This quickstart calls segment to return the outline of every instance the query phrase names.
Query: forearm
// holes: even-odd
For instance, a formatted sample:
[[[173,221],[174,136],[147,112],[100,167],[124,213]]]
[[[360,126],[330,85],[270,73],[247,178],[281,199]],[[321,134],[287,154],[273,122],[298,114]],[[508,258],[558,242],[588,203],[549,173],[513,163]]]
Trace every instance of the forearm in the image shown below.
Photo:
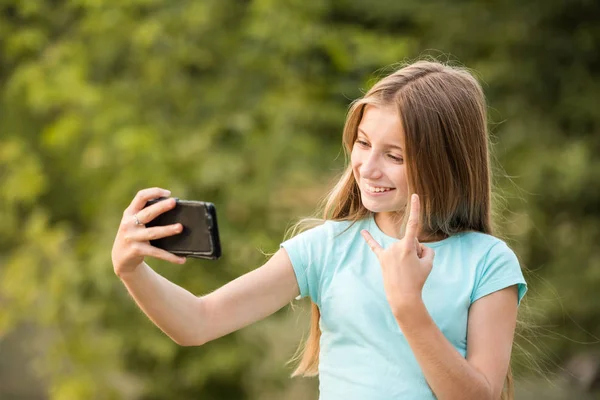
[[[427,381],[437,398],[441,400],[452,399],[459,399],[463,400],[474,399],[480,400],[491,399],[491,389],[483,374],[478,371],[452,346],[434,322],[422,301],[418,301],[396,313],[398,323],[412,350],[424,374]]]
[[[119,277],[137,304],[142,310],[160,329],[177,343],[181,345],[190,345],[202,343],[199,337],[201,333],[200,321],[204,320],[203,315],[204,314],[202,300],[188,291],[166,279],[151,269],[144,261],[133,272]]]

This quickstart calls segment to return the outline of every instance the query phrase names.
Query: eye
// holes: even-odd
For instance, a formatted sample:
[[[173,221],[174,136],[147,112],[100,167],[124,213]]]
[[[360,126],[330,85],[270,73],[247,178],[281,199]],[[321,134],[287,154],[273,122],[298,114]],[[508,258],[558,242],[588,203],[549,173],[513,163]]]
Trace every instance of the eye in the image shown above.
[[[403,162],[403,158],[394,156],[392,155],[388,155],[388,157],[397,162]]]
[[[364,147],[368,147],[368,143],[364,141],[358,139],[354,142]]]

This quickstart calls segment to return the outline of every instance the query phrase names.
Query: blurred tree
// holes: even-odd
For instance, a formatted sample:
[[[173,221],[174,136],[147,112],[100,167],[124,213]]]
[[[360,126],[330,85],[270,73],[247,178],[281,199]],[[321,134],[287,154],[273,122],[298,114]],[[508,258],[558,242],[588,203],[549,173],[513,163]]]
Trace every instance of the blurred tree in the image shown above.
[[[279,397],[290,383],[281,360],[290,356],[301,333],[284,312],[268,322],[198,348],[178,348],[138,311],[111,270],[110,251],[122,211],[141,187],[168,187],[176,197],[214,201],[219,213],[224,256],[219,262],[188,261],[185,268],[149,260],[160,273],[200,295],[265,262],[259,250],[275,251],[288,222],[312,211],[341,167],[340,138],[346,107],[389,65],[421,55],[424,49],[440,49],[440,59],[455,58],[480,73],[490,103],[496,155],[511,179],[498,179],[498,185],[508,200],[506,209],[499,201],[500,226],[530,270],[532,320],[550,329],[534,339],[558,363],[583,347],[575,341],[590,341],[589,332],[599,332],[598,297],[592,295],[600,282],[599,231],[599,117],[596,111],[599,91],[600,5],[594,1],[426,2],[300,1],[240,0],[99,2],[75,0],[63,2],[6,0],[0,7],[0,217],[4,225],[0,235],[0,299],[10,306],[0,309],[0,333],[10,332],[23,321],[36,323],[46,339],[40,371],[47,379],[52,399],[97,398],[196,399]],[[290,342],[288,353],[262,350]],[[270,373],[264,365],[280,365],[280,371]]]

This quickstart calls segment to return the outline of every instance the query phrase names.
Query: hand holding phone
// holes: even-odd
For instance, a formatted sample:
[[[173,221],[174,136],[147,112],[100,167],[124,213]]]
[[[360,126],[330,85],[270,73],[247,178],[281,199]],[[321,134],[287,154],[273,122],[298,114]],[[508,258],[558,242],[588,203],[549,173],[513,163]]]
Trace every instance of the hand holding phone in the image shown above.
[[[165,201],[148,208],[144,208],[148,201],[163,196],[170,196],[170,191],[156,187],[139,190],[129,205],[124,211],[112,248],[111,257],[115,274],[122,278],[127,275],[133,274],[143,262],[145,257],[148,256],[177,264],[182,264],[186,263],[186,257],[181,257],[151,245],[150,240],[179,234],[183,227],[179,224],[149,228],[146,228],[144,224],[154,219],[159,215],[177,206],[175,200]]]
[[[201,204],[190,205],[188,201],[169,198],[163,196],[170,196],[170,191],[158,187],[141,189],[124,212],[115,239],[111,253],[111,257],[115,274],[122,278],[127,275],[133,274],[147,256],[178,264],[184,264],[187,257],[193,257],[215,259],[220,258],[221,250],[214,204],[190,201]],[[164,241],[160,239],[172,237],[177,238],[183,231],[187,234],[181,238]]]
[[[151,221],[145,223],[146,227],[163,226],[180,223],[183,227],[182,233],[149,241],[151,245],[177,255],[181,256],[215,260],[221,257],[221,248],[217,222],[216,209],[213,203],[193,200],[182,200],[175,198],[176,203],[175,207],[159,215]],[[165,196],[147,202],[144,208],[167,199]]]

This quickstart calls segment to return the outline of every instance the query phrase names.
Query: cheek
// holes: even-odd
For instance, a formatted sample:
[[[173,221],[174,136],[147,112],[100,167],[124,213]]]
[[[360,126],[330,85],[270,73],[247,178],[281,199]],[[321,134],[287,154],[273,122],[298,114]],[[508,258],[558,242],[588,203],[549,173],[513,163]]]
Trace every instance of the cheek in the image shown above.
[[[407,186],[407,181],[406,170],[404,166],[400,166],[396,168],[395,167],[394,171],[390,171],[390,173],[398,187],[398,188],[403,189]]]

